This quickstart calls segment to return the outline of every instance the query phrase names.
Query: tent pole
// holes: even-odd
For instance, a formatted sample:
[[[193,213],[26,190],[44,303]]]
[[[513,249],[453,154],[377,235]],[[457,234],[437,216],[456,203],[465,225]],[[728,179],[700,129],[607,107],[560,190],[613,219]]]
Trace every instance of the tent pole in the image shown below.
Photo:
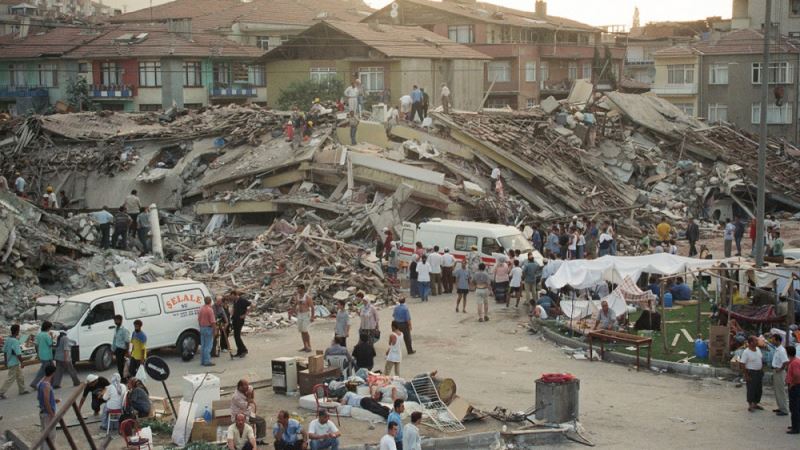
[[[666,330],[666,316],[665,311],[664,298],[666,287],[666,281],[662,279],[660,282],[660,292],[659,294],[661,306],[661,330],[663,345],[665,353],[668,353],[667,341]]]

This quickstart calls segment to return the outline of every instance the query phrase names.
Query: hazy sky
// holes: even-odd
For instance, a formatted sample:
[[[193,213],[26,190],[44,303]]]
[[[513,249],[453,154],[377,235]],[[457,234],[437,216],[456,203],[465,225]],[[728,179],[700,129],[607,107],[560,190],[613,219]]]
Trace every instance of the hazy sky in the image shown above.
[[[732,9],[732,0],[548,0],[548,14],[561,16],[593,25],[623,24],[630,27],[635,6],[639,7],[642,24],[651,21],[703,19],[709,16],[721,16],[725,18],[730,18]],[[150,4],[150,0],[105,0],[104,3],[118,7],[126,6],[128,12],[146,7]],[[533,10],[535,0],[490,0],[491,2],[514,8]],[[388,4],[392,0],[366,0],[372,7],[380,7]],[[153,5],[167,2],[165,0],[152,0]]]

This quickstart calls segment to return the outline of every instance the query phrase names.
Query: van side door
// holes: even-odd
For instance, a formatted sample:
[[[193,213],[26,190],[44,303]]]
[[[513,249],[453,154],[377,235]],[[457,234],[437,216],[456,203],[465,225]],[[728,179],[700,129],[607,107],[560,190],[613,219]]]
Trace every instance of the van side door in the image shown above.
[[[401,247],[400,248],[400,256],[402,261],[411,262],[415,249],[417,227],[414,223],[408,222],[403,222],[400,234]]]
[[[170,335],[169,330],[170,326],[161,315],[161,308],[158,296],[154,294],[145,294],[123,299],[121,301],[125,326],[133,333],[134,327],[133,322],[138,319],[142,321],[142,330],[147,338],[146,348],[157,348],[162,346],[174,344],[174,341],[167,341],[164,335]]]
[[[80,325],[79,341],[78,344],[81,348],[81,352],[84,356],[88,352],[92,352],[100,346],[105,344],[112,345],[115,329],[115,325],[113,319],[116,313],[115,304],[114,299],[103,299],[93,305]]]

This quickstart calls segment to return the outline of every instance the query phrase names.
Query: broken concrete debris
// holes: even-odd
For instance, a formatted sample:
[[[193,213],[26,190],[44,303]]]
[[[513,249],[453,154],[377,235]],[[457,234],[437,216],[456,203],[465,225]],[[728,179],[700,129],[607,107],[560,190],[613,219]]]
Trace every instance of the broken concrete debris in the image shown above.
[[[65,296],[118,283],[128,284],[166,278],[191,277],[205,282],[217,292],[240,290],[261,299],[255,320],[267,327],[288,324],[285,311],[297,283],[307,284],[321,305],[333,311],[333,302],[360,290],[388,305],[402,295],[397,285],[387,280],[373,250],[383,227],[399,233],[402,221],[420,222],[432,217],[477,220],[517,225],[546,224],[579,214],[598,220],[614,216],[620,238],[619,252],[634,252],[636,240],[663,214],[677,221],[690,216],[707,219],[708,206],[727,197],[746,209],[755,180],[757,138],[727,125],[710,126],[686,116],[674,106],[654,96],[613,93],[603,96],[593,93],[589,83],[577,83],[566,101],[548,98],[530,111],[431,112],[431,127],[405,122],[387,128],[379,115],[363,114],[355,145],[349,145],[349,131],[336,111],[321,114],[298,147],[288,140],[284,127],[290,114],[252,105],[203,108],[197,111],[173,110],[168,114],[78,113],[10,119],[0,127],[0,171],[7,177],[19,171],[31,186],[27,201],[6,192],[0,193],[0,293],[18,301],[5,303],[0,314],[11,319],[29,308],[34,298],[46,294]],[[164,260],[138,256],[142,246],[132,236],[129,250],[102,250],[96,245],[100,234],[89,212],[106,207],[112,213],[134,188],[144,204],[157,204],[162,229]],[[786,142],[769,141],[770,200],[800,210],[800,182],[795,175],[800,151]],[[63,191],[71,201],[63,210],[41,210],[37,205],[47,185]],[[500,190],[490,174],[499,167],[503,186]]]

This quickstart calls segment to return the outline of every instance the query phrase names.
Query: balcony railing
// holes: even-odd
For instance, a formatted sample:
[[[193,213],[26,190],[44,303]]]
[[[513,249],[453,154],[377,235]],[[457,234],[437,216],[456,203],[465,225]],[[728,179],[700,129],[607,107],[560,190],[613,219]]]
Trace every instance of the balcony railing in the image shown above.
[[[626,62],[625,60],[626,65],[652,65],[654,64],[654,60],[641,59],[633,58],[635,59],[626,59]]]
[[[35,97],[49,97],[48,88],[39,86],[0,86],[0,97],[5,98]]]
[[[249,85],[231,86],[219,83],[216,83],[209,87],[209,93],[211,97],[258,97],[257,87]]]
[[[698,93],[698,84],[683,84],[681,85],[654,86],[651,91],[657,95],[694,95]]]
[[[90,95],[94,98],[98,99],[109,98],[117,99],[122,98],[130,98],[134,97],[134,91],[132,87],[128,85],[91,85]]]

